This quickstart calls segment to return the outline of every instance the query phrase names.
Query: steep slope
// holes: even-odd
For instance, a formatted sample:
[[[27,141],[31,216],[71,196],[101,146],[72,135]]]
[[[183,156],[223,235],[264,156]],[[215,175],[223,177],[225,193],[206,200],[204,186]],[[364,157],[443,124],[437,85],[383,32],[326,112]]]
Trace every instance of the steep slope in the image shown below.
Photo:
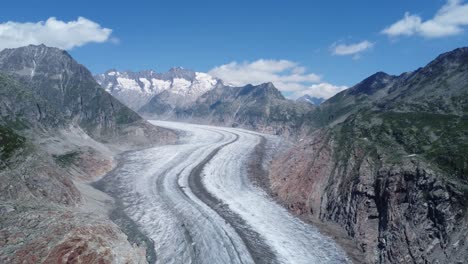
[[[201,96],[192,104],[185,107],[178,107],[173,109],[165,104],[163,100],[153,98],[149,104],[141,109],[139,112],[146,116],[153,116],[170,119],[237,127],[243,127],[269,133],[288,135],[300,129],[304,115],[314,107],[308,104],[297,104],[293,101],[285,99],[279,90],[275,88],[272,83],[266,83],[257,86],[249,85],[242,87],[235,87],[219,85]]]
[[[0,263],[52,263],[61,262],[146,263],[145,248],[148,242],[141,239],[129,242],[127,236],[110,220],[108,215],[112,209],[112,199],[85,184],[105,174],[115,165],[114,158],[119,152],[165,141],[173,142],[176,136],[169,131],[151,126],[134,112],[113,98],[94,81],[88,70],[74,61],[66,52],[41,45],[0,51],[0,213]]]
[[[342,121],[351,114],[363,109],[367,109],[406,112],[432,112],[449,114],[454,113],[459,115],[463,113],[463,107],[466,102],[467,78],[466,74],[467,68],[467,48],[461,48],[441,55],[426,66],[415,71],[404,73],[399,76],[392,76],[382,72],[376,73],[353,87],[339,93],[325,102],[311,115],[310,119],[320,120],[323,125]]]
[[[84,67],[76,62],[67,52],[54,48],[50,48],[43,45],[37,46],[32,45],[16,49],[6,49],[0,52],[0,71],[14,78],[27,87],[34,93],[47,101],[65,119],[67,124],[76,124],[84,130],[95,139],[106,140],[110,138],[124,138],[137,142],[142,141],[148,144],[148,139],[157,141],[156,137],[152,138],[152,134],[157,134],[157,129],[147,123],[137,114],[125,106],[102,89],[94,80],[90,72]],[[130,128],[143,131],[138,133],[131,133]],[[141,133],[145,136],[137,136]]]
[[[308,116],[308,122],[318,122],[324,126],[313,132],[288,152],[275,160],[270,172],[270,179],[273,190],[290,210],[313,221],[330,221],[341,225],[349,236],[354,238],[365,255],[367,263],[462,263],[467,259],[468,246],[464,242],[468,236],[468,221],[466,212],[468,197],[467,161],[468,157],[468,48],[462,48],[443,54],[423,68],[397,76],[378,73],[349,89],[338,94],[325,102],[315,111]]]
[[[181,68],[173,68],[165,73],[157,73],[151,70],[138,72],[110,70],[103,74],[96,75],[94,79],[101,85],[111,94],[129,107],[136,111],[145,105],[154,97],[160,97],[166,103],[174,107],[179,106],[183,106],[196,100],[199,96],[215,87],[221,81],[212,77],[205,73],[191,71]]]

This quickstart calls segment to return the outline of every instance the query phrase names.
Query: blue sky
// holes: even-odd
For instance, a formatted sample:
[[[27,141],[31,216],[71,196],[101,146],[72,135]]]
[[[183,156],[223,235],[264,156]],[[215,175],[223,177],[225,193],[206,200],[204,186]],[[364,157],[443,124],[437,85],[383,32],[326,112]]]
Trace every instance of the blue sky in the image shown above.
[[[251,63],[261,59],[265,60],[262,67],[269,62],[288,61],[295,65],[286,65],[275,75],[287,75],[297,71],[302,75],[317,75],[317,79],[294,80],[306,86],[328,83],[337,86],[350,86],[379,70],[394,74],[412,70],[424,65],[441,53],[462,46],[468,46],[467,22],[460,18],[464,11],[449,13],[462,21],[454,22],[456,28],[442,29],[451,31],[441,33],[425,26],[424,22],[433,19],[443,6],[447,6],[447,0],[339,1],[273,1],[142,1],[48,1],[9,1],[1,4],[0,23],[11,21],[19,25],[29,22],[36,23],[54,17],[60,21],[68,22],[83,17],[96,23],[101,27],[113,30],[104,40],[92,41],[84,46],[67,48],[76,59],[96,74],[111,68],[135,70],[151,69],[165,71],[174,65],[207,72],[217,67],[234,62],[238,63],[214,72],[226,75],[234,69],[232,76],[241,75],[240,68],[249,72]],[[344,55],[334,54],[333,50],[341,45],[360,44],[365,49],[359,53]],[[397,26],[385,34],[383,30],[404,18],[405,12],[409,12],[407,22],[413,22],[419,18],[421,23],[416,25],[405,23],[409,28],[402,29]],[[350,53],[356,50],[349,46],[342,46],[341,53]],[[450,1],[459,8],[464,8],[464,1]],[[244,73],[240,82],[250,80]],[[0,31],[0,42],[5,38]],[[292,92],[287,89],[283,89],[287,95]],[[290,84],[283,82],[278,86]]]

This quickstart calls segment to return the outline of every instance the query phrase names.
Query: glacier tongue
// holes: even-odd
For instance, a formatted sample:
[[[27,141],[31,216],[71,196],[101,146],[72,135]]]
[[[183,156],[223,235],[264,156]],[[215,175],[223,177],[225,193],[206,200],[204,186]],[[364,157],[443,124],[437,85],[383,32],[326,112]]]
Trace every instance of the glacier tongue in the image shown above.
[[[256,187],[249,181],[247,169],[248,159],[263,135],[239,129],[214,127],[170,122],[152,121],[156,125],[181,131],[183,136],[179,144],[155,147],[126,154],[122,159],[120,167],[107,176],[103,180],[123,204],[124,210],[138,225],[145,234],[155,242],[155,248],[158,263],[343,263],[348,261],[343,251],[328,238],[322,235],[314,228],[295,218],[269,198],[262,190]],[[201,177],[200,188],[205,188],[205,194],[192,183],[197,173]],[[243,230],[258,234],[253,241]],[[206,197],[212,195],[215,202],[207,202]],[[272,136],[264,136],[269,140],[277,140]]]

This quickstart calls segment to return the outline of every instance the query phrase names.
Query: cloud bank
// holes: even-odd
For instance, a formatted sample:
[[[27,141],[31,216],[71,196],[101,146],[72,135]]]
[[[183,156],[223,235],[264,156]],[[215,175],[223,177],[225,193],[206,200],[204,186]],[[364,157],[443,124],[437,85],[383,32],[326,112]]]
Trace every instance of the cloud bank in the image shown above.
[[[81,17],[74,21],[65,22],[57,19],[55,17],[51,17],[45,21],[41,21],[34,23],[28,22],[24,23],[8,21],[10,22],[0,23],[0,50],[7,48],[15,48],[32,44],[36,45],[41,44],[68,50],[77,47],[90,43],[102,43],[110,40],[111,29],[105,28],[94,22],[88,19]]]
[[[328,99],[330,97],[350,87],[346,86],[338,86],[328,83],[320,83],[318,84],[314,84],[302,90],[294,92],[290,97],[293,98],[298,98],[304,95],[310,95],[315,97]]]
[[[267,60],[261,59],[256,61],[239,63],[233,62],[212,68],[208,73],[213,76],[222,79],[226,84],[236,86],[243,86],[249,84],[257,85],[262,83],[271,82],[281,91],[291,95],[288,97],[295,98],[307,94],[318,97],[329,98],[345,87],[343,86],[336,86],[326,83],[321,83],[321,77],[315,73],[311,73],[297,63],[287,60]]]
[[[450,0],[440,9],[439,9],[433,18],[425,21],[418,15],[414,15],[406,12],[403,18],[383,30],[382,33],[391,37],[402,36],[410,36],[417,35],[429,38],[439,38],[449,36],[457,35],[462,33],[465,26],[468,26],[468,4],[463,4],[463,0]]]

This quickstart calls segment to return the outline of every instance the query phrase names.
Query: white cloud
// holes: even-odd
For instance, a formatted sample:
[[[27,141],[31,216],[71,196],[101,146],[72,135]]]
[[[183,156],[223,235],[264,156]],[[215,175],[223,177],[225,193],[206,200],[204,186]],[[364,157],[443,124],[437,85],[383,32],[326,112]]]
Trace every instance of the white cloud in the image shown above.
[[[320,83],[318,84],[314,84],[300,91],[295,92],[289,97],[294,98],[298,98],[304,95],[310,95],[315,97],[328,99],[330,97],[348,88],[347,86],[338,86],[328,83]]]
[[[352,44],[336,44],[336,43],[331,46],[332,54],[335,55],[356,55],[369,49],[373,47],[374,45],[375,44],[366,40],[361,42]]]
[[[0,23],[0,50],[7,48],[15,48],[32,44],[44,44],[48,46],[56,47],[64,49],[70,49],[84,45],[93,42],[100,43],[108,41],[112,32],[111,29],[101,27],[99,24],[85,18],[81,17],[74,21],[65,22],[57,19],[51,16],[48,20],[35,23],[28,22],[24,23],[8,21],[10,22]]]
[[[208,73],[213,76],[222,79],[226,84],[236,86],[243,86],[249,84],[257,85],[262,83],[271,82],[281,91],[293,95],[290,97],[295,97],[303,91],[314,92],[310,95],[327,98],[333,96],[336,92],[328,86],[330,84],[318,84],[321,80],[320,76],[314,73],[307,72],[307,69],[295,62],[284,60],[267,60],[261,59],[256,61],[239,63],[233,62],[212,68]]]
[[[441,8],[438,11],[433,18],[425,21],[418,15],[413,15],[408,12],[406,12],[403,18],[383,30],[382,33],[392,37],[403,35],[408,36],[418,35],[429,38],[436,38],[450,36],[459,34],[463,32],[463,27],[468,26],[468,4],[463,4],[463,0],[448,0],[446,4]]]

